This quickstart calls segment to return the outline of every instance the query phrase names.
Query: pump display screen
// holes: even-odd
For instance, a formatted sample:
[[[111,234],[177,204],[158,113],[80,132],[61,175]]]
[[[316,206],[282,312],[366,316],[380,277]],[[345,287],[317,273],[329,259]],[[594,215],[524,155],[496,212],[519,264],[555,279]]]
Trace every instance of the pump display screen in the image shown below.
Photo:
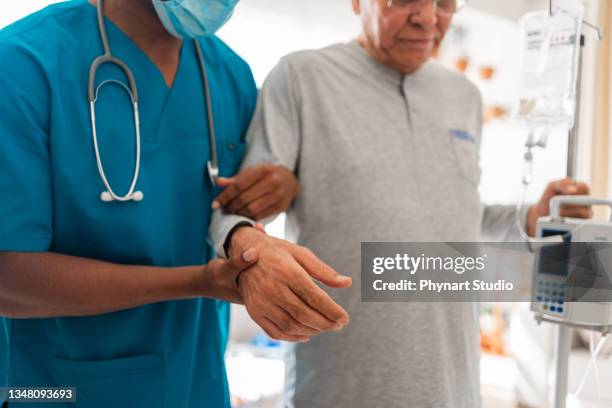
[[[563,230],[547,230],[542,230],[542,237],[548,237],[558,235],[564,235],[564,242],[556,244],[543,246],[540,251],[538,257],[538,273],[563,277],[567,277],[569,273],[569,267],[571,244],[571,233]]]

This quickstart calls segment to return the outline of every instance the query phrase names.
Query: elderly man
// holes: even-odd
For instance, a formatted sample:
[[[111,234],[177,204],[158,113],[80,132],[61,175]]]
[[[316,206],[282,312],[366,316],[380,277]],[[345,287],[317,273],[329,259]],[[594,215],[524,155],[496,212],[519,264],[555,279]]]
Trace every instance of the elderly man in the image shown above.
[[[237,178],[221,182],[226,189],[213,206],[254,218],[269,217],[297,194],[274,180],[262,166],[248,167],[264,163],[286,166],[298,176],[302,190],[288,213],[288,231],[334,268],[359,279],[361,241],[478,241],[482,231],[509,236],[512,231],[513,209],[502,207],[482,207],[479,197],[479,150],[482,121],[482,104],[478,89],[460,74],[445,69],[430,59],[447,30],[458,4],[453,0],[352,0],[353,9],[361,18],[363,31],[358,40],[314,51],[299,52],[283,58],[265,82],[248,138],[249,145],[243,171]],[[422,303],[361,303],[358,283],[352,290],[331,292],[351,317],[351,324],[340,334],[314,336],[308,344],[297,344],[288,387],[287,407],[437,407],[473,408],[480,406],[479,379],[478,309],[476,304]],[[237,215],[226,216],[216,213],[213,221],[218,247],[240,252],[251,245],[248,237],[257,233],[251,228],[236,228],[228,241],[224,233],[235,224]],[[550,184],[540,203],[522,213],[532,233],[537,218],[548,213],[548,199],[557,194],[586,193],[587,187],[567,180]],[[572,207],[565,215],[585,216],[589,210]],[[240,276],[240,284],[249,284],[249,269]]]

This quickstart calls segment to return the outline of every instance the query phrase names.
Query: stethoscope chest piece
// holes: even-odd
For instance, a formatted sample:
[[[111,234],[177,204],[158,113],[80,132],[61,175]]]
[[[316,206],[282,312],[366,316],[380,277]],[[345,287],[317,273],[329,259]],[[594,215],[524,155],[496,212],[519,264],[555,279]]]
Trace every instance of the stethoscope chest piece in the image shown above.
[[[217,185],[217,181],[219,177],[219,168],[212,163],[213,162],[209,160],[207,163],[207,167],[209,178],[210,181],[213,187]]]
[[[112,193],[108,191],[105,191],[101,193],[100,198],[102,202],[109,203],[115,201],[121,201],[123,202],[128,201],[139,202],[143,200],[144,198],[144,194],[140,191],[136,191],[129,195],[121,199],[118,200],[113,197]]]

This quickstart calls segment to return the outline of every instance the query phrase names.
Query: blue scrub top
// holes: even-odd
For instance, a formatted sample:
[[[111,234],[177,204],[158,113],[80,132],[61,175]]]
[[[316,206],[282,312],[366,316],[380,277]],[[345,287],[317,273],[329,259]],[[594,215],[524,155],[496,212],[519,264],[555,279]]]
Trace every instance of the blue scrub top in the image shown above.
[[[185,40],[175,81],[169,89],[156,65],[117,27],[106,20],[112,52],[132,69],[139,89],[142,142],[141,171],[137,189],[144,192],[144,202],[102,203],[99,195],[104,189],[97,170],[92,140],[87,90],[90,63],[103,52],[98,32],[95,7],[82,0],[74,0],[49,7],[0,31],[0,192],[0,251],[53,252],[125,264],[151,265],[168,267],[205,264],[214,254],[207,241],[211,202],[215,194],[206,172],[209,149],[208,127],[200,73],[193,43]],[[230,407],[223,355],[227,334],[228,305],[218,301],[201,299],[161,303],[95,317],[16,320],[0,321],[0,382],[15,386],[76,386],[78,406],[91,408],[115,406],[136,407]],[[221,175],[232,176],[240,165],[244,150],[244,137],[254,109],[257,91],[249,66],[216,37],[200,38],[208,69],[215,118]],[[130,186],[135,158],[134,124],[129,98],[119,86],[104,87],[96,107],[98,136],[105,170],[113,188],[122,196]],[[105,65],[99,70],[96,83],[109,79],[124,79],[119,69]]]

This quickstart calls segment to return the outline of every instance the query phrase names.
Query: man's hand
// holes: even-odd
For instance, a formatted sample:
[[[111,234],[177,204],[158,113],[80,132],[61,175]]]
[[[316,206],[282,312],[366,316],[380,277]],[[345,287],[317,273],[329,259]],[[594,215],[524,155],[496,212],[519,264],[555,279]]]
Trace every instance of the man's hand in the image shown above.
[[[241,227],[232,235],[230,251],[240,253],[246,248],[255,248],[259,256],[258,262],[239,276],[239,292],[251,318],[264,329],[270,337],[280,340],[299,342],[305,342],[312,336],[324,331],[339,330],[348,323],[349,317],[345,310],[334,302],[313,280],[313,278],[328,286],[336,288],[348,288],[352,282],[351,278],[342,276],[321,261],[308,249],[268,236],[257,228]]]
[[[237,282],[240,274],[255,264],[258,259],[258,252],[254,249],[250,249],[231,257],[227,260],[218,258],[211,261],[205,266],[204,274],[202,275],[204,282],[202,286],[205,294],[215,298],[225,300],[234,303],[242,304],[242,299],[239,291]]]
[[[550,211],[549,204],[552,198],[559,195],[589,195],[589,189],[587,184],[575,182],[567,177],[566,179],[550,183],[545,190],[539,202],[533,206],[529,208],[526,221],[526,229],[529,236],[534,237],[536,231],[538,218],[549,215]],[[593,214],[590,206],[562,205],[560,215],[564,217],[579,218],[591,218]]]
[[[213,203],[213,209],[222,208],[226,213],[242,215],[257,220],[280,214],[288,209],[300,191],[299,184],[293,172],[285,167],[268,164],[263,164],[246,169],[233,178],[229,179],[223,178],[218,178],[218,186],[225,189]]]

